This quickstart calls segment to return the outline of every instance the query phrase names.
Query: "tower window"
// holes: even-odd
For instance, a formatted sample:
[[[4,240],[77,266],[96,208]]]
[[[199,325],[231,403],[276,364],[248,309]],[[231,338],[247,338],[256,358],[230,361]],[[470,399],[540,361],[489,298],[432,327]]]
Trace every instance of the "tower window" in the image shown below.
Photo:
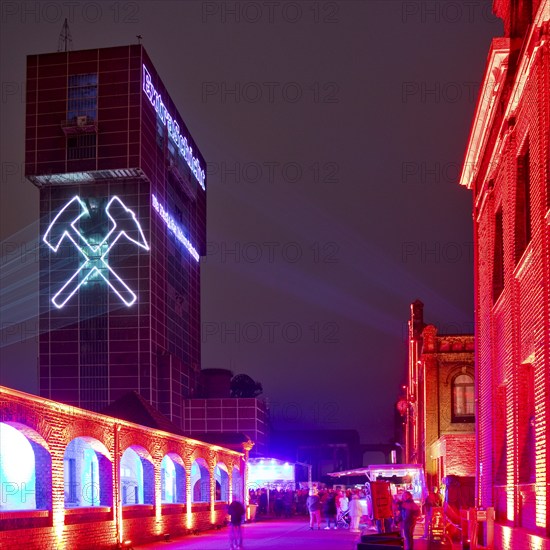
[[[86,117],[94,122],[97,118],[97,73],[89,74],[73,75],[69,76],[68,87],[67,119],[70,121],[77,121],[79,117]]]
[[[95,158],[96,154],[96,133],[91,133],[89,134],[82,134],[67,138],[67,156],[68,160],[77,160]]]

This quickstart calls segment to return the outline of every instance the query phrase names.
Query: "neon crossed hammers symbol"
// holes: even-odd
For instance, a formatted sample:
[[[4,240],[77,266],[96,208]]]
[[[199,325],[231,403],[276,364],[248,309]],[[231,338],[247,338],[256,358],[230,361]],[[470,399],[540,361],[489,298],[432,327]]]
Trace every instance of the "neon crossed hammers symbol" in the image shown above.
[[[82,235],[76,225],[81,218],[89,216],[89,212],[85,204],[79,196],[75,196],[61,209],[50,224],[43,237],[43,241],[56,253],[62,243],[66,239],[70,240],[83,257],[85,261],[55,295],[52,299],[52,303],[58,308],[62,308],[84,283],[95,274],[100,276],[127,306],[131,306],[137,299],[136,295],[109,265],[106,258],[110,250],[120,238],[124,237],[145,250],[150,250],[140,225],[133,211],[127,208],[121,200],[115,196],[110,199],[105,208],[111,223],[111,228],[101,242],[94,246]],[[82,275],[85,270],[90,271]]]

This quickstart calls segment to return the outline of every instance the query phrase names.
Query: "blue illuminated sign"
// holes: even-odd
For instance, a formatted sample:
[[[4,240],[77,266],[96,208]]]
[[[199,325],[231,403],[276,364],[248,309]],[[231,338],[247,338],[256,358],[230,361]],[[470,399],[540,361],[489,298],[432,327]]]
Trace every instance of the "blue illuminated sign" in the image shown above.
[[[160,216],[170,231],[175,235],[177,239],[188,251],[194,259],[198,262],[200,257],[199,253],[197,251],[186,236],[185,236],[181,227],[176,223],[172,217],[158,200],[154,194],[152,196],[152,203],[153,207]]]
[[[143,90],[162,122],[167,128],[168,135],[177,147],[179,152],[184,159],[202,188],[205,191],[205,172],[201,167],[199,159],[193,155],[193,150],[190,146],[187,138],[181,135],[179,125],[175,119],[168,111],[162,100],[162,96],[155,89],[152,83],[150,74],[145,65],[143,65]]]
[[[105,236],[98,242],[92,242],[92,238],[86,238],[81,232],[77,224],[81,218],[88,218],[90,214],[85,203],[76,195],[60,210],[51,223],[43,236],[43,240],[54,253],[58,252],[60,246],[66,238],[70,241],[82,256],[83,261],[80,267],[65,283],[52,299],[52,303],[60,309],[67,303],[83,284],[98,277],[102,278],[115,293],[127,306],[131,306],[137,299],[136,295],[108,264],[107,257],[109,252],[121,237],[146,250],[150,250],[141,227],[133,211],[127,208],[121,200],[115,196],[110,199],[105,208],[106,213],[110,221],[111,227]]]

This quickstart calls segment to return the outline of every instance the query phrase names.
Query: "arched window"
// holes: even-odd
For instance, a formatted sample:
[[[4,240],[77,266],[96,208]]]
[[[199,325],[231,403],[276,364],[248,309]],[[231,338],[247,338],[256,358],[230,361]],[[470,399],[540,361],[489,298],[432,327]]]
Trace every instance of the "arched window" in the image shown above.
[[[65,507],[79,507],[112,506],[112,465],[106,448],[99,441],[89,437],[78,437],[70,442],[67,446],[64,455],[64,493]]]
[[[229,478],[227,468],[224,463],[221,462],[216,465],[214,475],[215,480],[216,484],[215,499],[217,501],[222,501],[229,502]]]
[[[186,503],[186,488],[185,471],[181,458],[177,455],[173,453],[168,453],[163,459],[161,463],[161,503]]]
[[[453,379],[452,384],[452,422],[474,422],[475,407],[474,404],[474,382],[473,377],[467,374],[460,374]]]
[[[232,489],[233,499],[244,503],[243,496],[243,486],[242,477],[240,472],[238,468],[233,467],[232,474]]]
[[[210,502],[210,477],[208,468],[205,459],[198,458],[192,463],[191,472],[191,482],[193,502]]]
[[[150,456],[145,449],[135,446],[126,449],[121,458],[120,470],[122,505],[149,504],[154,504],[154,468]]]
[[[51,457],[46,443],[40,435],[30,428],[22,424],[11,422],[9,423],[0,423],[0,511],[17,510],[51,509]]]

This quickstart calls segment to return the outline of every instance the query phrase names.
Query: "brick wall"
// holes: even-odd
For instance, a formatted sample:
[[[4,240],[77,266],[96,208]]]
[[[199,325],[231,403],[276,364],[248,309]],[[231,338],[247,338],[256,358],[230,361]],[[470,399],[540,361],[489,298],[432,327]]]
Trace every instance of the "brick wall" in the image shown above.
[[[465,374],[474,379],[474,335],[439,335],[435,326],[427,325],[422,332],[422,344],[420,358],[422,366],[420,380],[422,384],[419,399],[419,412],[418,426],[420,443],[426,450],[420,455],[425,457],[425,468],[429,485],[439,484],[445,475],[475,476],[475,425],[472,417],[465,422],[453,417],[453,381],[459,376]]]
[[[444,436],[446,450],[445,461],[445,475],[470,476],[475,476],[475,433],[458,435],[450,435]]]
[[[496,516],[495,549],[547,550],[550,546],[550,457],[547,451],[550,429],[550,64],[549,44],[550,0],[524,1],[498,0],[495,4],[498,16],[505,20],[505,38],[494,38],[470,136],[461,183],[473,190],[476,294],[476,381],[478,400],[477,431],[477,500],[480,507],[494,506]]]
[[[493,200],[486,204],[477,226],[495,234],[496,209],[502,209],[504,242],[504,288],[500,297],[493,296],[494,242],[478,239],[478,263],[480,302],[478,325],[483,317],[493,322],[489,334],[479,331],[478,340],[481,352],[479,374],[484,391],[480,391],[480,438],[482,442],[480,461],[484,472],[480,488],[482,505],[493,505],[491,486],[506,487],[506,499],[496,502],[497,515],[507,526],[528,528],[539,534],[548,535],[548,459],[546,455],[546,443],[548,439],[548,387],[549,369],[547,336],[550,329],[548,317],[548,222],[545,171],[540,169],[547,166],[548,130],[540,125],[542,106],[538,97],[543,77],[543,59],[549,56],[544,50],[539,52],[516,115],[515,122],[500,158],[500,168],[494,181]],[[531,199],[531,240],[521,258],[517,259],[518,233],[517,223],[518,195],[515,184],[517,180],[517,159],[525,146],[528,139],[531,161],[530,195]],[[529,452],[534,453],[535,482],[539,496],[538,507],[521,497],[521,491],[534,491],[535,487],[523,488],[522,484],[529,483],[525,472]],[[529,451],[529,433],[533,427],[535,432],[534,448]],[[534,395],[530,395],[529,376],[533,376]],[[546,103],[550,100],[546,89]]]
[[[229,475],[227,480],[229,491],[233,485],[233,475],[244,481],[244,454],[116,419],[8,389],[0,386],[0,421],[16,428],[31,441],[36,456],[37,506],[42,509],[10,511],[0,508],[0,547],[7,549],[32,548],[37,550],[55,548],[74,548],[95,550],[114,547],[119,540],[131,540],[135,543],[162,540],[165,533],[175,535],[212,528],[225,522],[227,502],[214,502],[214,471],[217,464],[224,464]],[[67,445],[76,438],[92,443],[104,466],[107,459],[110,485],[99,489],[109,502],[102,506],[65,508],[64,456]],[[152,504],[120,506],[119,466],[121,454],[130,446],[148,461],[153,473]],[[187,504],[161,504],[161,461],[168,453],[179,456],[185,468],[185,487]],[[192,503],[190,482],[191,466],[196,459],[207,465],[211,489],[209,503]]]

